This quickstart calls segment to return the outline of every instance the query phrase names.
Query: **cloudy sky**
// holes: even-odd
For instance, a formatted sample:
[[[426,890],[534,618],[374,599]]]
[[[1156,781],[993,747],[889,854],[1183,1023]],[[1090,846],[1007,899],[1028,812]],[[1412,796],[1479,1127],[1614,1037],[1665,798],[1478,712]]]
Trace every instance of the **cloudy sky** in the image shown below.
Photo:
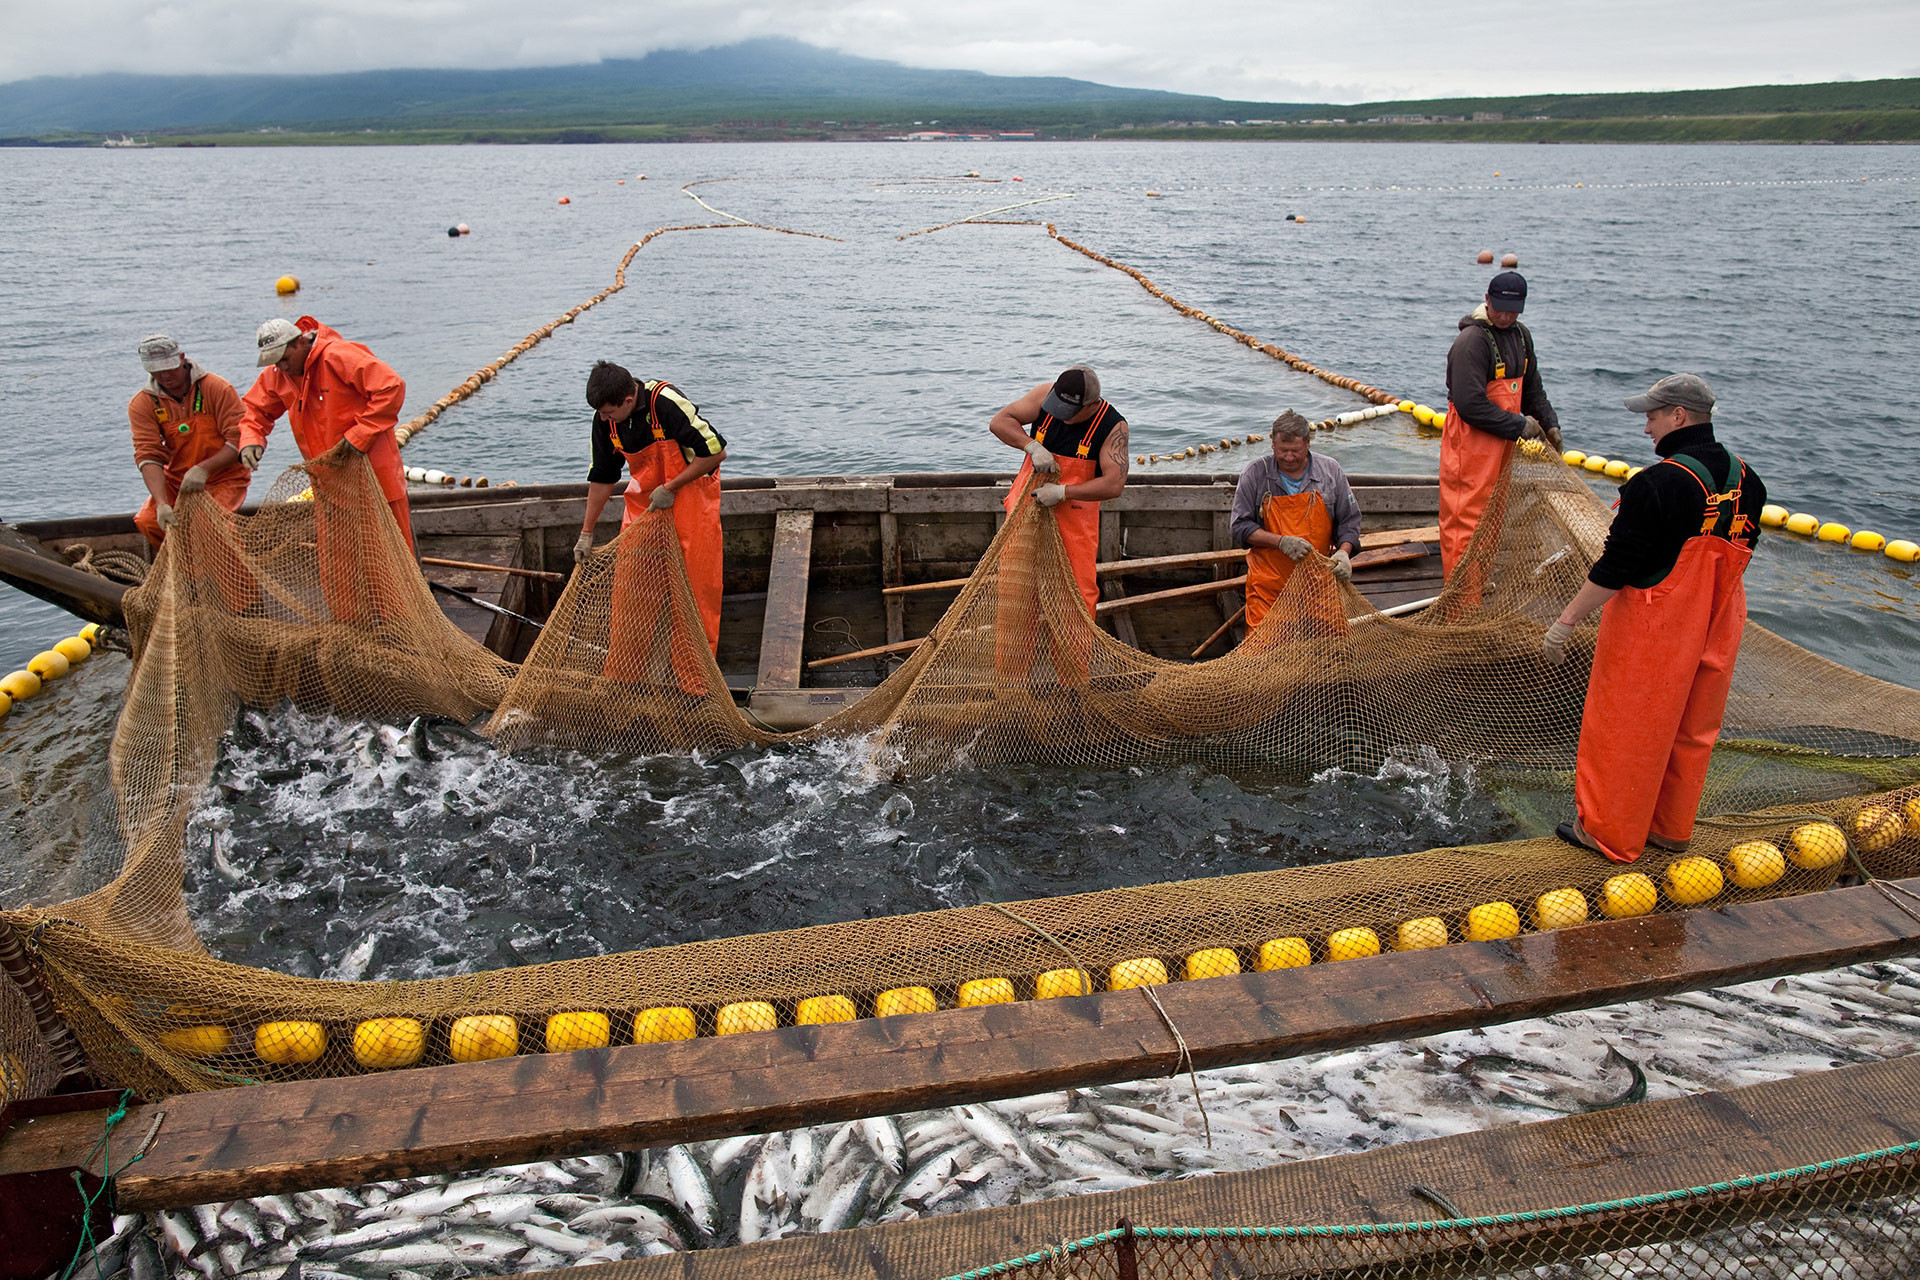
[[[255,0],[0,0],[0,81],[108,70],[161,72],[321,72],[400,67],[552,66],[775,34],[916,66],[1069,76],[1121,85],[1277,101],[1675,88],[1920,75],[1920,2],[1909,0],[1495,0],[963,0],[915,4],[896,0],[644,0],[326,0],[277,4]]]

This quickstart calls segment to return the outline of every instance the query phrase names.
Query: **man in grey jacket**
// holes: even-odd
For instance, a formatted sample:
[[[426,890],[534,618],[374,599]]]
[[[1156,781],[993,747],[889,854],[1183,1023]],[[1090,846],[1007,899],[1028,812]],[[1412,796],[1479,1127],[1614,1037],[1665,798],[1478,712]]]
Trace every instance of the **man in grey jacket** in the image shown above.
[[[1359,547],[1361,514],[1344,471],[1333,458],[1310,451],[1310,426],[1303,416],[1289,409],[1273,422],[1270,455],[1250,462],[1237,484],[1231,517],[1231,533],[1236,545],[1248,548],[1247,625],[1257,628],[1299,562],[1310,553],[1332,557],[1331,572],[1343,582],[1351,579],[1350,556]]]

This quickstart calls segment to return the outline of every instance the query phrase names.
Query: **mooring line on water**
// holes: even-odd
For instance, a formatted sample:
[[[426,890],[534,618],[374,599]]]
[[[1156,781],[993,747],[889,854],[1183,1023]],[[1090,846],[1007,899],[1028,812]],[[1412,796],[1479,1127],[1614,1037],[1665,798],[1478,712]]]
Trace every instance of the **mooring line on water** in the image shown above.
[[[904,240],[911,237],[929,234],[955,226],[978,222],[995,214],[1045,203],[1061,200],[1075,198],[1075,193],[1061,193],[1008,205],[985,211],[946,223],[897,236],[896,240]]]
[[[681,191],[709,211],[719,216],[733,219],[734,224],[779,232],[785,234],[821,239],[844,243],[841,238],[821,233],[797,230],[773,225],[754,222],[710,205],[690,189],[695,186],[713,182],[736,181],[732,178],[702,179],[683,184]]]

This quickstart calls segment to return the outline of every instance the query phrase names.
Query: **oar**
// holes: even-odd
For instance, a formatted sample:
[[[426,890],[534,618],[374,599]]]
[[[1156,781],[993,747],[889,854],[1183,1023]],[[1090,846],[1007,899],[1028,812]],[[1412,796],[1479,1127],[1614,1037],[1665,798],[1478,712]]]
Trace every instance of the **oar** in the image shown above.
[[[566,577],[560,573],[509,566],[470,562],[421,555],[418,562],[427,565],[486,572],[495,572],[564,584]]]
[[[1189,655],[1193,659],[1198,660],[1205,651],[1245,617],[1246,609],[1244,604]]]
[[[530,618],[487,601],[462,590],[428,579],[427,583],[432,590],[449,595],[471,605],[509,618],[538,629],[543,629],[543,624]]]

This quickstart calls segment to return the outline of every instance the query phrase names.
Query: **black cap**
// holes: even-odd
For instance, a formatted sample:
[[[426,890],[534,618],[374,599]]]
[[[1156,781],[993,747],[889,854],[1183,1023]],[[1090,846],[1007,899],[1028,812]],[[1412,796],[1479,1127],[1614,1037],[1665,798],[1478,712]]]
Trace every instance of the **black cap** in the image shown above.
[[[1098,402],[1102,394],[1098,375],[1088,366],[1077,365],[1068,368],[1056,379],[1042,406],[1042,411],[1060,421],[1066,421],[1079,414],[1089,404]]]
[[[1517,271],[1505,271],[1493,276],[1487,291],[1487,301],[1491,309],[1517,313],[1523,311],[1527,292],[1526,279]]]

